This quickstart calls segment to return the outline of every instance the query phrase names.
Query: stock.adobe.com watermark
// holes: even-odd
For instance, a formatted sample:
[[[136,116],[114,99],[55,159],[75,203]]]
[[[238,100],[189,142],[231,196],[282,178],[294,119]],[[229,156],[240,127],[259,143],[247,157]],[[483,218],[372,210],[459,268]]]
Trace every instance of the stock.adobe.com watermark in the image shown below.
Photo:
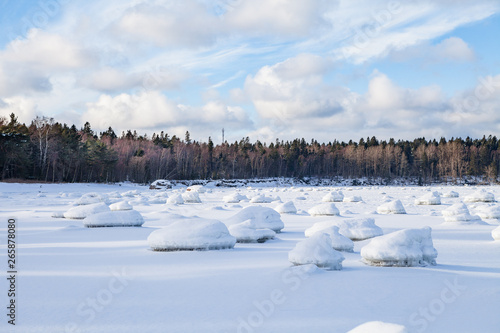
[[[93,322],[97,316],[97,314],[103,311],[107,306],[111,304],[115,296],[123,292],[125,289],[134,278],[128,275],[124,267],[121,272],[113,271],[112,273],[113,277],[109,280],[106,288],[102,288],[93,295],[88,297],[77,306],[76,313],[81,319],[81,323],[71,322],[66,325],[65,329],[65,333],[80,333],[86,331],[81,328],[81,326],[87,325]]]
[[[411,326],[415,331],[420,333],[425,331],[430,325],[438,319],[440,315],[444,313],[448,307],[458,299],[467,288],[466,286],[459,284],[457,276],[452,283],[448,280],[444,281],[445,286],[437,297],[430,300],[428,304],[424,307],[419,308],[416,312],[412,313],[409,318],[409,322]]]

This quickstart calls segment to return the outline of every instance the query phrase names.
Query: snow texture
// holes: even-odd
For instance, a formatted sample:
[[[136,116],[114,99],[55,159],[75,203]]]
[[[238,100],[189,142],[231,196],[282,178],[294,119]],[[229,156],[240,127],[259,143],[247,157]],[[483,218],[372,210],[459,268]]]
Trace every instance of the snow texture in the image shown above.
[[[492,230],[491,234],[494,240],[500,240],[500,226],[498,227],[493,230]]]
[[[83,219],[93,214],[99,213],[102,212],[110,211],[110,208],[104,203],[94,203],[96,204],[83,205],[74,207],[70,209],[63,214],[65,219]]]
[[[341,215],[339,211],[336,207],[334,203],[325,203],[313,207],[307,212],[312,216],[336,216]]]
[[[464,197],[463,201],[467,203],[480,202],[494,202],[495,198],[493,194],[484,190],[485,189],[482,189],[475,192]]]
[[[157,230],[151,233],[147,239],[148,244],[154,251],[213,250],[228,249],[233,248],[236,242],[236,238],[231,236],[226,226],[221,221],[199,218],[192,218],[177,221],[166,227]]]
[[[430,192],[415,200],[415,204],[418,205],[440,205],[441,203],[441,201],[440,196],[438,192]]]
[[[364,246],[361,250],[361,255],[364,263],[375,266],[391,266],[406,267],[436,265],[437,252],[433,245],[430,226],[419,229],[404,229],[381,236],[372,239],[368,245]]]
[[[313,264],[321,268],[336,270],[342,270],[342,262],[345,258],[342,254],[331,247],[331,240],[328,234],[320,233],[297,243],[295,247],[288,254],[289,261],[295,265],[302,265]]]
[[[103,212],[91,215],[87,217],[83,220],[83,225],[88,228],[101,227],[138,227],[144,225],[144,219],[138,211],[134,210],[123,210],[119,211],[113,211]]]
[[[346,333],[408,333],[408,330],[404,326],[396,324],[391,323],[387,323],[379,321],[371,321],[360,325],[349,331]]]
[[[280,214],[273,209],[267,207],[257,206],[250,206],[243,209],[239,212],[233,216],[223,221],[226,225],[230,226],[242,223],[251,220],[253,224],[255,229],[269,229],[277,233],[278,233],[284,228],[284,224],[281,219]]]
[[[380,214],[406,214],[406,211],[401,201],[399,200],[394,200],[385,203],[381,205],[377,208],[377,212]]]
[[[383,234],[383,232],[381,228],[375,224],[375,220],[372,218],[358,218],[356,219],[332,220],[328,221],[318,222],[311,227],[305,230],[305,236],[310,237],[319,232],[323,232],[333,226],[338,226],[340,234],[354,241],[357,241],[371,238],[379,236]]]
[[[275,209],[278,213],[283,214],[296,214],[297,212],[297,210],[293,202],[292,201],[288,201],[288,202],[278,205]]]

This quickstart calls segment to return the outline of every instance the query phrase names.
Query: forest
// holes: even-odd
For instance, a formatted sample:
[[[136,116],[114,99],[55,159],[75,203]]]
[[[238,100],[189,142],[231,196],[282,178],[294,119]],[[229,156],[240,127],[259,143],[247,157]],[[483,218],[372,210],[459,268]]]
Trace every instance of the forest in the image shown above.
[[[197,179],[243,179],[277,177],[304,178],[308,177],[358,179],[381,179],[387,184],[396,179],[418,179],[419,185],[437,182],[455,182],[468,178],[493,183],[497,183],[499,168],[499,141],[494,135],[478,139],[468,138],[432,139],[418,138],[412,141],[391,139],[387,141],[378,140],[375,136],[357,141],[320,143],[315,140],[296,139],[292,141],[277,140],[271,143],[253,142],[247,137],[238,141],[215,144],[210,136],[205,143],[192,140],[188,131],[183,139],[163,132],[155,133],[150,137],[129,130],[118,136],[111,127],[105,132],[95,133],[88,122],[81,129],[56,122],[53,118],[37,117],[27,126],[19,122],[15,114],[11,114],[9,118],[0,118],[0,179],[5,181],[9,179],[52,182],[112,182],[129,181],[139,183],[148,183],[156,179],[184,180]]]

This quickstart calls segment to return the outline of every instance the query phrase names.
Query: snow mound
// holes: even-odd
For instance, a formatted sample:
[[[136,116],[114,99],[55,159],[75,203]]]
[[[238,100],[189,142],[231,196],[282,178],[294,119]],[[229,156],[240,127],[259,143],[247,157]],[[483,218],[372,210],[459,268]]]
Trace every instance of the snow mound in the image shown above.
[[[395,201],[390,201],[385,203],[381,205],[377,208],[377,212],[380,214],[406,214],[406,212],[400,200],[393,200]]]
[[[274,238],[276,234],[273,230],[269,229],[263,229],[259,228],[257,223],[253,220],[249,220],[242,223],[229,226],[228,229],[231,235],[235,237],[239,243],[262,243],[270,239]]]
[[[134,210],[122,210],[120,211],[111,211],[103,212],[91,215],[87,217],[83,220],[83,225],[88,228],[95,227],[138,227],[144,225],[144,220],[142,216],[138,211]]]
[[[192,185],[187,188],[186,191],[191,192],[205,193],[206,192],[206,188],[204,186],[200,185]]]
[[[443,194],[443,197],[450,198],[457,198],[459,197],[459,193],[454,191],[448,191]]]
[[[238,203],[241,201],[249,199],[247,197],[236,192],[232,193],[223,197],[223,201],[226,203]]]
[[[166,202],[168,204],[184,204],[184,200],[182,195],[178,194],[177,194],[169,197]]]
[[[319,267],[334,270],[342,270],[342,262],[345,258],[342,254],[331,247],[331,240],[328,234],[320,233],[297,243],[295,247],[288,254],[289,261],[295,265],[302,265],[313,264]]]
[[[337,226],[330,226],[320,231],[323,233],[328,234],[331,240],[331,244],[332,248],[338,251],[351,252],[353,252],[354,244],[352,240],[339,233],[339,227]]]
[[[396,324],[391,323],[387,323],[379,321],[371,321],[358,326],[351,330],[346,333],[408,333],[408,330],[404,326]]]
[[[170,251],[193,250],[211,250],[228,249],[233,248],[236,242],[236,238],[230,235],[226,226],[221,221],[198,218],[192,218],[175,222],[164,228],[152,232],[147,239],[148,245],[155,251]]]
[[[441,201],[440,196],[438,192],[430,192],[415,200],[415,204],[418,205],[440,205],[441,203]]]
[[[480,217],[475,215],[471,215],[466,205],[462,203],[458,203],[449,207],[442,211],[442,214],[446,223],[455,224],[481,224],[483,223]]]
[[[404,229],[374,238],[365,246],[361,250],[361,255],[365,264],[376,266],[390,266],[407,267],[432,265],[436,264],[435,260],[437,256],[437,252],[433,245],[430,226],[419,229]]]
[[[185,203],[200,203],[202,202],[199,196],[198,192],[190,191],[191,192],[186,192],[182,194],[182,199],[183,199]]]
[[[223,221],[228,226],[239,224],[251,220],[255,225],[255,229],[269,229],[277,233],[278,233],[284,228],[284,224],[281,219],[280,214],[273,209],[267,207],[257,206],[251,206],[243,209],[239,212],[233,216]]]
[[[77,205],[87,205],[99,203],[103,202],[105,203],[109,203],[109,198],[105,195],[101,195],[91,192],[93,193],[87,193],[83,195],[72,204]]]
[[[346,196],[348,197],[344,197],[343,202],[352,202],[356,203],[357,202],[361,202],[363,201],[361,196]]]
[[[250,203],[269,203],[273,201],[273,198],[267,197],[263,195],[258,195],[254,197],[250,200]]]
[[[132,210],[133,208],[132,204],[131,206],[127,201],[119,201],[121,202],[117,202],[110,205],[109,207],[111,211],[119,211]]]
[[[74,207],[70,209],[63,214],[64,218],[71,219],[83,219],[90,215],[103,212],[110,211],[110,208],[104,203],[95,203],[97,204],[83,205]]]
[[[131,191],[127,191],[121,194],[123,198],[124,197],[133,197],[140,194],[141,193],[137,190],[129,190]]]
[[[342,202],[344,198],[344,196],[341,191],[334,191],[325,195],[322,199],[323,202]]]
[[[500,240],[500,226],[496,228],[491,232],[491,233],[494,240]]]
[[[483,219],[500,219],[500,207],[498,206],[479,206],[474,209],[474,214],[478,216]]]
[[[336,207],[334,203],[325,203],[313,207],[307,212],[312,216],[338,216],[340,213],[338,209]]]
[[[354,241],[357,241],[371,238],[383,235],[383,232],[381,228],[375,224],[375,220],[372,218],[360,218],[358,219],[351,219],[337,220],[325,221],[316,223],[311,227],[305,230],[305,236],[310,237],[317,233],[323,233],[333,226],[339,227],[339,233],[344,236]]]
[[[477,202],[494,202],[495,200],[494,196],[493,194],[488,192],[483,189],[482,189],[475,192],[464,197],[463,201],[468,203]]]
[[[278,213],[283,214],[296,214],[297,212],[297,210],[295,206],[292,201],[288,201],[288,202],[278,205],[275,209]]]
[[[56,211],[54,211],[51,215],[52,218],[64,218],[64,212]]]

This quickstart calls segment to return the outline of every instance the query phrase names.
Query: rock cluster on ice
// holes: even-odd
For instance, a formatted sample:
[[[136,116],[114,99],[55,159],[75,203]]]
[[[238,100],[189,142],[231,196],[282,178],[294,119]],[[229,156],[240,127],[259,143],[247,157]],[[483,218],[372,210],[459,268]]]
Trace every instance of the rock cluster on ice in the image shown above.
[[[384,203],[377,208],[377,212],[380,214],[406,214],[406,212],[400,200],[395,200]]]
[[[466,205],[462,203],[457,203],[443,210],[442,213],[446,224],[481,224],[483,223],[480,217],[476,215],[471,215]]]
[[[374,238],[365,246],[361,250],[361,256],[366,264],[377,266],[393,266],[408,267],[417,266],[436,265],[435,260],[437,256],[437,252],[433,245],[430,227],[425,227],[421,229],[404,229]]]
[[[312,216],[336,216],[340,214],[339,210],[337,208],[334,203],[323,203],[325,204],[320,204],[309,209],[308,213]]]
[[[226,225],[230,226],[242,223],[250,220],[254,224],[256,229],[269,229],[277,233],[278,233],[284,228],[284,224],[281,218],[280,214],[273,209],[267,207],[257,206],[250,206],[243,209],[239,212],[233,216],[223,221]]]
[[[430,192],[415,200],[415,204],[418,205],[440,205],[441,203],[441,201],[440,196],[438,192]]]
[[[96,203],[94,204],[77,206],[70,209],[63,214],[64,218],[71,219],[83,219],[90,215],[102,212],[110,211],[110,208],[104,203]]]
[[[488,192],[483,189],[482,189],[475,192],[464,197],[463,201],[467,203],[480,202],[494,202],[495,200],[494,196],[493,194]]]
[[[184,219],[173,223],[166,227],[156,230],[149,235],[147,241],[152,250],[157,251],[171,251],[194,250],[216,250],[233,248],[236,242],[236,238],[231,236],[227,228],[222,222],[215,220],[211,220],[199,218],[192,218],[190,219]]]
[[[344,257],[341,253],[335,250],[331,246],[331,240],[328,234],[320,233],[297,243],[295,247],[288,254],[289,261],[295,265],[302,265],[313,264],[319,267],[334,270],[341,270]]]
[[[138,211],[134,210],[118,210],[114,211],[110,211],[93,214],[86,217],[83,221],[83,225],[88,228],[101,227],[138,227],[144,225],[144,220],[142,216]]]
[[[315,234],[324,232],[333,226],[338,227],[340,234],[352,240],[357,241],[371,238],[379,236],[383,234],[382,229],[376,225],[373,218],[360,218],[358,219],[349,219],[325,221],[316,223],[311,227],[305,230],[305,236],[310,237]]]
[[[500,240],[500,226],[496,228],[491,232],[491,233],[494,240]]]
[[[340,191],[334,191],[325,195],[322,199],[323,202],[342,202],[344,198],[344,196],[342,192]]]
[[[283,214],[296,214],[297,212],[297,210],[295,206],[292,201],[288,201],[288,202],[278,205],[275,209],[278,213]]]
[[[349,331],[346,333],[407,333],[408,331],[405,326],[400,325],[391,323],[387,323],[379,321],[371,321],[360,325]]]

